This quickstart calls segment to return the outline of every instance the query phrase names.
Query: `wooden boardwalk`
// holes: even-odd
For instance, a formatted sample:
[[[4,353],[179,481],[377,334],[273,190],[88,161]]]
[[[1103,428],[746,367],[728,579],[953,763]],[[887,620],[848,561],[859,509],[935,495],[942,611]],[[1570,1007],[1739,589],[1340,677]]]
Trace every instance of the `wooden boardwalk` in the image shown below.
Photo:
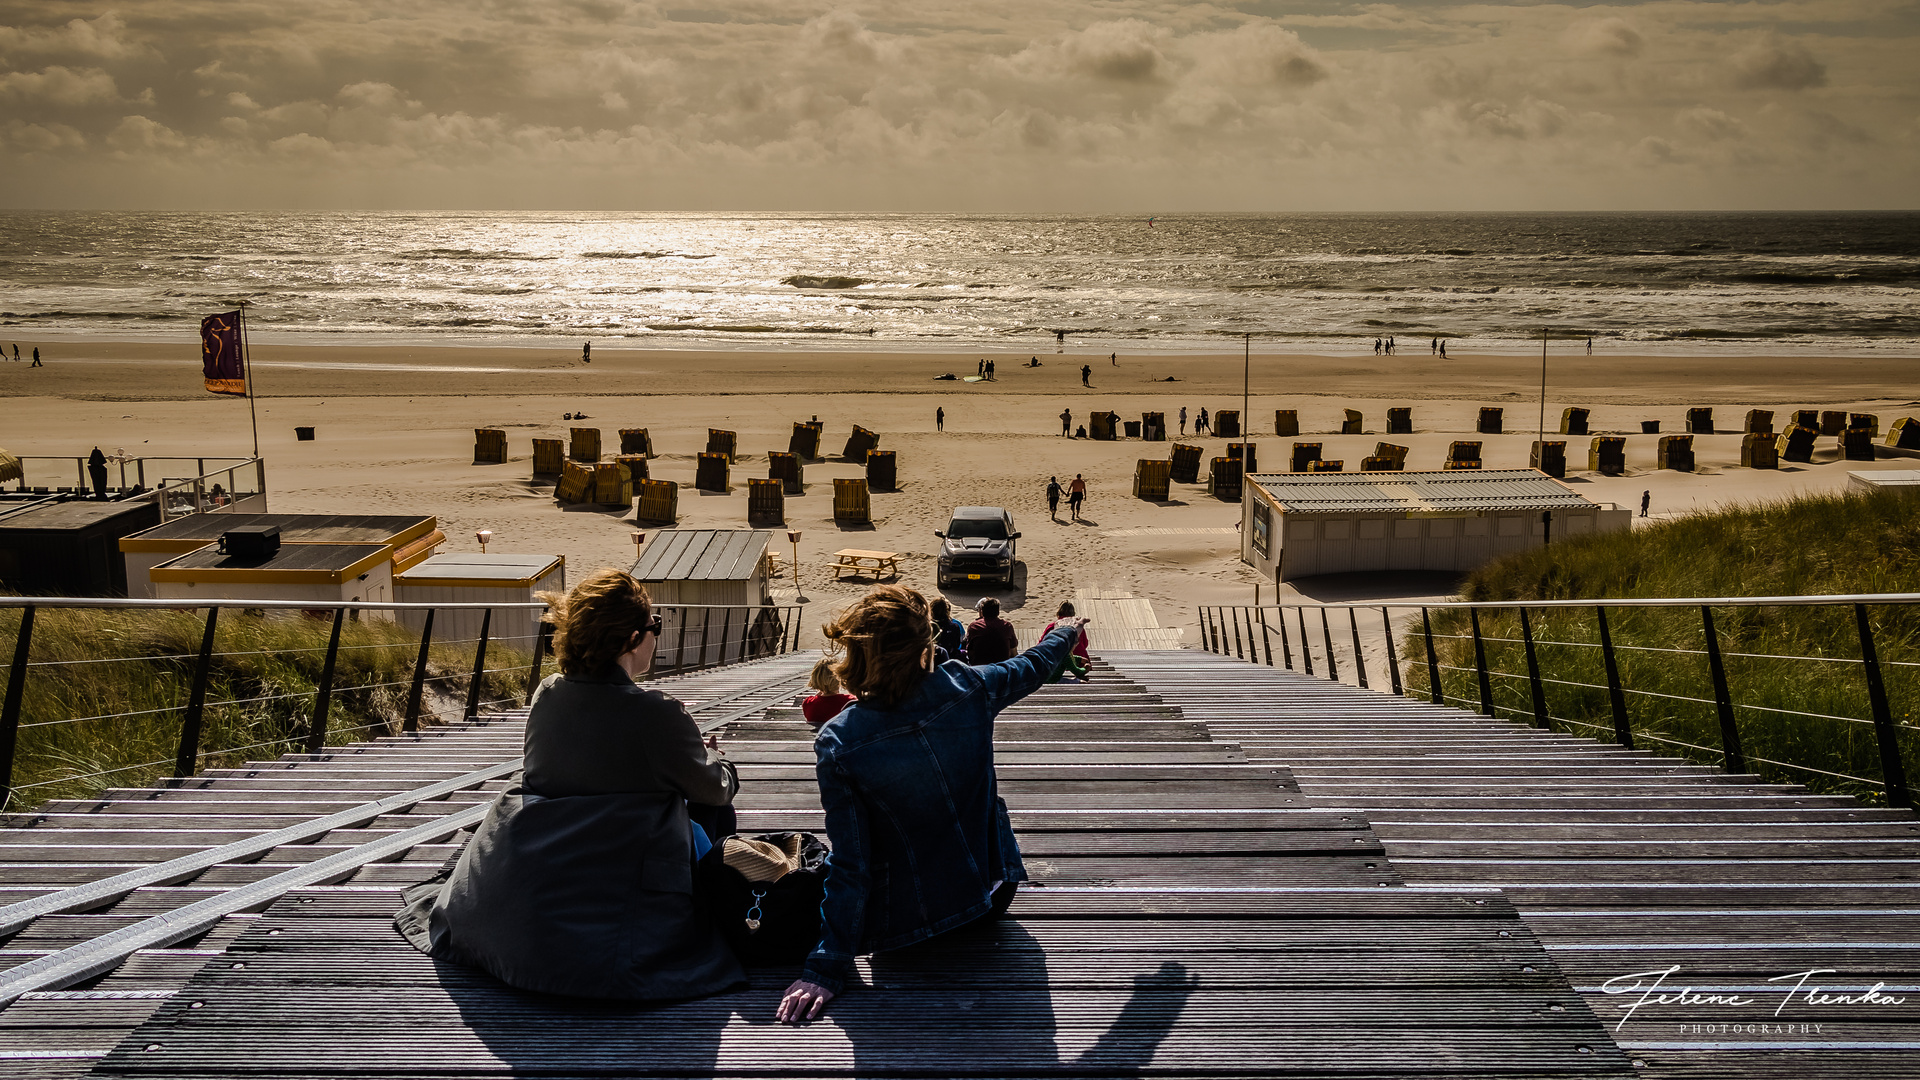
[[[453,848],[431,843],[333,882],[294,889],[257,912],[230,916],[200,940],[137,954],[108,974],[67,990],[27,994],[0,1013],[0,1055],[6,1076],[228,1077],[693,1076],[1343,1076],[1625,1076],[1634,1072],[1500,893],[1472,885],[1409,889],[1360,813],[1312,808],[1286,766],[1252,760],[1204,716],[1103,670],[1094,684],[1052,686],[1001,718],[997,751],[1002,787],[1038,887],[1022,891],[1009,920],[860,963],[861,981],[816,1024],[789,1030],[770,1018],[792,969],[755,971],[750,992],[654,1009],[526,995],[412,951],[389,927],[401,887],[430,875]],[[742,768],[742,828],[821,828],[807,730],[798,722],[790,684],[773,709],[750,697],[719,705],[724,740]],[[398,787],[518,755],[519,724],[508,716],[408,744],[386,739],[310,761],[267,762],[252,772]],[[197,815],[222,836],[282,820],[252,801],[267,797],[305,807],[335,807],[362,797],[325,787],[245,788],[243,774],[198,790],[232,790],[232,812]],[[141,889],[99,915],[50,916],[28,924],[0,953],[11,965],[100,929],[70,920],[129,918],[183,898]],[[65,837],[35,860],[16,853],[4,871],[27,892],[56,882],[20,882],[84,841]],[[231,875],[270,874],[271,867],[232,866],[166,889],[219,890]],[[689,677],[678,684],[690,701],[714,682],[748,678],[745,668]],[[159,831],[183,829],[190,814],[166,814]],[[170,852],[194,842],[170,833],[155,838]],[[281,849],[268,859],[289,865],[306,853]]]
[[[1920,820],[1910,811],[1879,808],[1660,756],[1208,654],[1109,653],[1119,671],[1208,722],[1216,737],[1238,741],[1252,761],[1288,766],[1310,807],[1365,815],[1403,880],[1415,887],[1485,886],[1501,889],[1633,1060],[1639,1075],[1659,1077],[1920,1077]],[[1653,1002],[1627,1012],[1656,977],[1619,978],[1671,968],[1663,987],[1745,999],[1751,1004]],[[1812,1002],[1793,976],[1816,969],[1827,994],[1857,996],[1883,982],[1886,1004]]]

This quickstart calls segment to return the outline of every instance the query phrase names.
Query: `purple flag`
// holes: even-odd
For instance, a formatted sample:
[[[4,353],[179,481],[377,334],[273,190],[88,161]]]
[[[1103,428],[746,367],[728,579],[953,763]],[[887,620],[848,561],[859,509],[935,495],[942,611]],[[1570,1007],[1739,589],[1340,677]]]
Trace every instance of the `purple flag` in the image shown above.
[[[240,311],[235,311],[205,317],[202,322],[203,373],[207,391],[220,394],[246,395],[247,391],[240,328]]]

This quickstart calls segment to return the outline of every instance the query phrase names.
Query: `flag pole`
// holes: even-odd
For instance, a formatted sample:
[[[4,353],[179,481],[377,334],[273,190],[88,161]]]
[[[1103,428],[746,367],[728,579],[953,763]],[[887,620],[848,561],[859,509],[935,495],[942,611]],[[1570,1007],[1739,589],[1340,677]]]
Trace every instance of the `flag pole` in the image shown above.
[[[242,349],[243,383],[245,387],[249,404],[253,438],[253,456],[256,460],[260,457],[258,439],[257,410],[255,406],[250,358],[250,347],[248,343],[245,326],[245,308],[248,302],[242,298],[239,302],[239,325]]]

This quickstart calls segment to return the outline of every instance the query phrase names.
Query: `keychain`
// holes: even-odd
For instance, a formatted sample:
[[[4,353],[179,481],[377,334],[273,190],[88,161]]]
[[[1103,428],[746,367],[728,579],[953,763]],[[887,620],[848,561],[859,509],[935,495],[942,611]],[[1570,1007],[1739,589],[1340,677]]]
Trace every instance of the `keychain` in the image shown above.
[[[760,903],[765,897],[765,890],[753,890],[754,902],[746,916],[745,925],[748,933],[752,934],[757,932],[761,925],[761,918],[762,912]]]

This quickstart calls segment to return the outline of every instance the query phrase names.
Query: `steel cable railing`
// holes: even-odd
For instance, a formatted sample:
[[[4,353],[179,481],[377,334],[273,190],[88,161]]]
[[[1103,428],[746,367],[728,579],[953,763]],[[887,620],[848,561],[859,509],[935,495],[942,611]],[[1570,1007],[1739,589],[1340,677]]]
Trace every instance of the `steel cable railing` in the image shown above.
[[[1235,606],[1201,608],[1201,646],[1213,652],[1342,681],[1342,667],[1367,689],[1369,665],[1385,668],[1393,692],[1461,706],[1488,716],[1600,731],[1630,750],[1639,741],[1686,749],[1695,757],[1742,775],[1754,766],[1841,782],[1837,786],[1900,806],[1916,805],[1906,766],[1920,748],[1920,725],[1915,716],[1920,680],[1920,593],[1821,596]],[[1363,612],[1382,647],[1369,656],[1360,632]],[[1857,646],[1853,657],[1832,653],[1847,642]]]
[[[4,672],[4,697],[0,697],[0,807],[11,808],[15,792],[69,787],[82,794],[103,777],[161,769],[165,759],[119,764],[111,757],[176,736],[151,727],[178,716],[173,776],[195,776],[202,762],[266,747],[297,747],[313,753],[346,735],[374,730],[417,732],[423,716],[438,713],[427,695],[465,692],[461,715],[471,720],[483,709],[529,700],[547,666],[550,627],[542,621],[531,637],[502,638],[492,632],[495,611],[545,612],[545,603],[449,604],[227,600],[204,601],[0,597],[0,672]],[[668,628],[658,649],[654,676],[671,676],[793,651],[799,646],[801,605],[748,606],[657,604]],[[480,614],[478,636],[434,637],[435,616]],[[33,658],[37,635],[65,652],[123,647],[125,656],[67,655]],[[210,721],[231,715],[228,734],[273,736],[239,746],[206,734]],[[128,638],[84,622],[102,612],[132,622]],[[24,741],[38,772],[52,772],[16,785],[15,766]],[[111,700],[115,694],[143,707],[92,711],[67,704]],[[354,704],[353,724],[329,722],[335,698]],[[418,615],[417,640],[391,619],[402,612]],[[286,626],[324,634],[325,645],[308,645]],[[341,640],[350,620],[355,635],[392,635],[396,640]],[[197,650],[164,647],[190,634],[199,638]],[[112,737],[88,736],[92,728],[117,721]],[[107,667],[113,664],[147,664],[151,671]],[[177,615],[204,611],[204,620],[182,621]],[[237,611],[248,618],[238,624],[222,614]],[[61,769],[62,759],[79,765],[87,772]]]

